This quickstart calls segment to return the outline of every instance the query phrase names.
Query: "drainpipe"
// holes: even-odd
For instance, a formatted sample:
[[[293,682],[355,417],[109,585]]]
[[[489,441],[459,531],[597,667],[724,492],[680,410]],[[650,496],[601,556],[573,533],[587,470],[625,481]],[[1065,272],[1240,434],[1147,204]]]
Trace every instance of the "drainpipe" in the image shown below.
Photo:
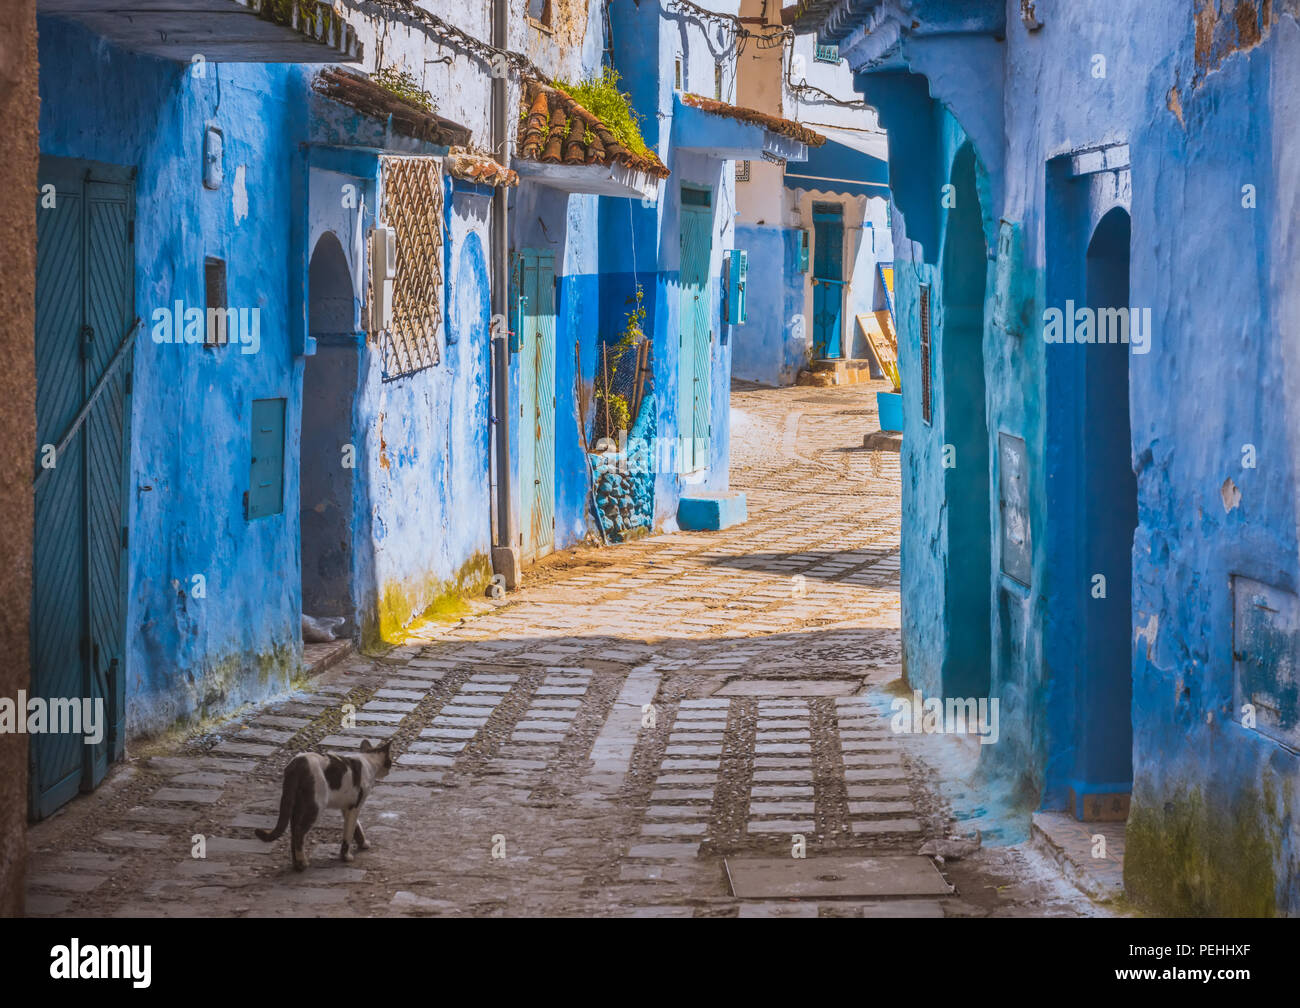
[[[509,236],[507,217],[507,187],[498,185],[494,188],[492,208],[492,266],[491,299],[493,316],[505,322],[492,327],[492,354],[494,387],[492,414],[495,420],[496,492],[496,517],[497,541],[492,551],[492,564],[495,573],[503,576],[507,590],[518,585],[519,571],[518,537],[513,515],[510,463],[509,350],[508,338]],[[502,75],[492,77],[492,148],[499,163],[509,168],[507,103],[508,77]],[[492,0],[492,45],[500,50],[508,50],[508,0]]]

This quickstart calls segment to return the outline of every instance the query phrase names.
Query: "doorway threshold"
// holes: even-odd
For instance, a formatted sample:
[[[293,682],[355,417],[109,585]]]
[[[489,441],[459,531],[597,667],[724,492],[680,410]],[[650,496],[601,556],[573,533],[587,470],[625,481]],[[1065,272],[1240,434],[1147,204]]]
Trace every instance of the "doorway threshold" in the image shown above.
[[[334,641],[318,643],[303,643],[303,663],[308,676],[317,676],[345,659],[355,651],[355,645],[349,638]]]
[[[1032,818],[1031,843],[1056,861],[1068,879],[1081,891],[1098,902],[1106,902],[1124,894],[1123,863],[1125,848],[1126,822],[1081,822],[1064,812],[1036,812]]]

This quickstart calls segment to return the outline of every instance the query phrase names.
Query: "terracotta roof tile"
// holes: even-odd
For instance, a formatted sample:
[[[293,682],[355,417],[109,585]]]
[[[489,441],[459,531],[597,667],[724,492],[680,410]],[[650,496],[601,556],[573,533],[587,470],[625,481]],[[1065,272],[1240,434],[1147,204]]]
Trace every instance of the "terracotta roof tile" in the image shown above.
[[[803,143],[812,147],[819,147],[827,141],[825,137],[798,123],[783,118],[693,94],[685,94],[681,97],[684,103],[707,112],[760,126],[770,131]]]
[[[326,97],[343,104],[372,119],[387,121],[391,115],[393,130],[400,134],[442,146],[466,145],[471,141],[471,131],[466,127],[437,115],[395,94],[368,77],[335,67],[328,67],[315,76],[312,86],[315,91]]]
[[[519,178],[516,172],[505,168],[491,157],[460,147],[453,147],[444,162],[448,173],[454,177],[467,181],[489,186],[511,187],[519,185]]]
[[[527,82],[523,96],[525,112],[519,143],[519,158],[547,163],[574,165],[610,165],[615,163],[662,178],[669,176],[669,171],[653,153],[639,156],[620,143],[605,123],[587,110],[561,89],[533,80]]]

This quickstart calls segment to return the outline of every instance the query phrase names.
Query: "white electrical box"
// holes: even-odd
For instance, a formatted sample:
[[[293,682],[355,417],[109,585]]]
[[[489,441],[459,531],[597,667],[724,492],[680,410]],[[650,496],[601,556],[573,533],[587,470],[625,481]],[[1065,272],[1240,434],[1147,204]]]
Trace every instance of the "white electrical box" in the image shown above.
[[[397,266],[397,243],[395,230],[387,227],[375,227],[370,230],[371,282],[372,299],[371,308],[371,332],[379,332],[391,328],[392,314],[393,287]]]

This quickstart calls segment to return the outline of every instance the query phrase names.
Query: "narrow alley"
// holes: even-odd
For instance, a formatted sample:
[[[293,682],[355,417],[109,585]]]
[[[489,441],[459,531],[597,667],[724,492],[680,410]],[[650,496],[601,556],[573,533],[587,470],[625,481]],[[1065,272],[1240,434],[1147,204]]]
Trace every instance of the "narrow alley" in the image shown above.
[[[110,979],[177,993],[193,982],[191,947],[246,948],[249,973],[310,961],[342,918],[354,947],[372,918],[914,918],[922,923],[854,929],[876,958],[914,977],[937,946],[946,980],[985,973],[990,943],[915,939],[948,919],[1019,919],[1017,986],[1266,979],[1283,943],[1254,937],[1255,921],[1300,916],[1300,62],[1299,0],[8,0],[0,4],[0,170],[18,196],[0,205],[1,425],[8,479],[0,483],[0,908],[41,981]],[[247,939],[282,917],[308,922],[282,943]],[[1078,944],[1037,920],[1092,920]],[[411,950],[428,940],[423,924],[390,927]],[[286,973],[271,994],[308,991]]]
[[[899,673],[899,474],[897,453],[862,448],[863,431],[875,428],[873,388],[737,388],[733,393],[732,483],[749,495],[750,522],[724,532],[653,535],[609,551],[575,547],[536,567],[521,590],[495,606],[483,602],[457,623],[427,624],[381,658],[351,657],[283,700],[167,745],[131,752],[100,789],[31,828],[28,909],[34,915],[388,915],[893,916],[1073,915],[1096,912],[1031,853],[1011,845],[947,863],[946,880],[916,853],[926,839],[947,836],[954,827],[919,766],[880,714],[879,692]],[[341,817],[325,812],[312,836],[312,867],[301,875],[290,868],[287,837],[266,845],[252,831],[275,822],[283,766],[294,753],[316,747],[355,751],[363,739],[391,739],[399,757],[364,808],[368,848],[347,865],[337,859]],[[876,877],[817,885],[822,871],[782,875],[785,866],[910,857],[882,890]],[[729,872],[763,856],[781,860],[755,898],[737,899]],[[791,857],[796,835],[806,839],[806,860]]]

